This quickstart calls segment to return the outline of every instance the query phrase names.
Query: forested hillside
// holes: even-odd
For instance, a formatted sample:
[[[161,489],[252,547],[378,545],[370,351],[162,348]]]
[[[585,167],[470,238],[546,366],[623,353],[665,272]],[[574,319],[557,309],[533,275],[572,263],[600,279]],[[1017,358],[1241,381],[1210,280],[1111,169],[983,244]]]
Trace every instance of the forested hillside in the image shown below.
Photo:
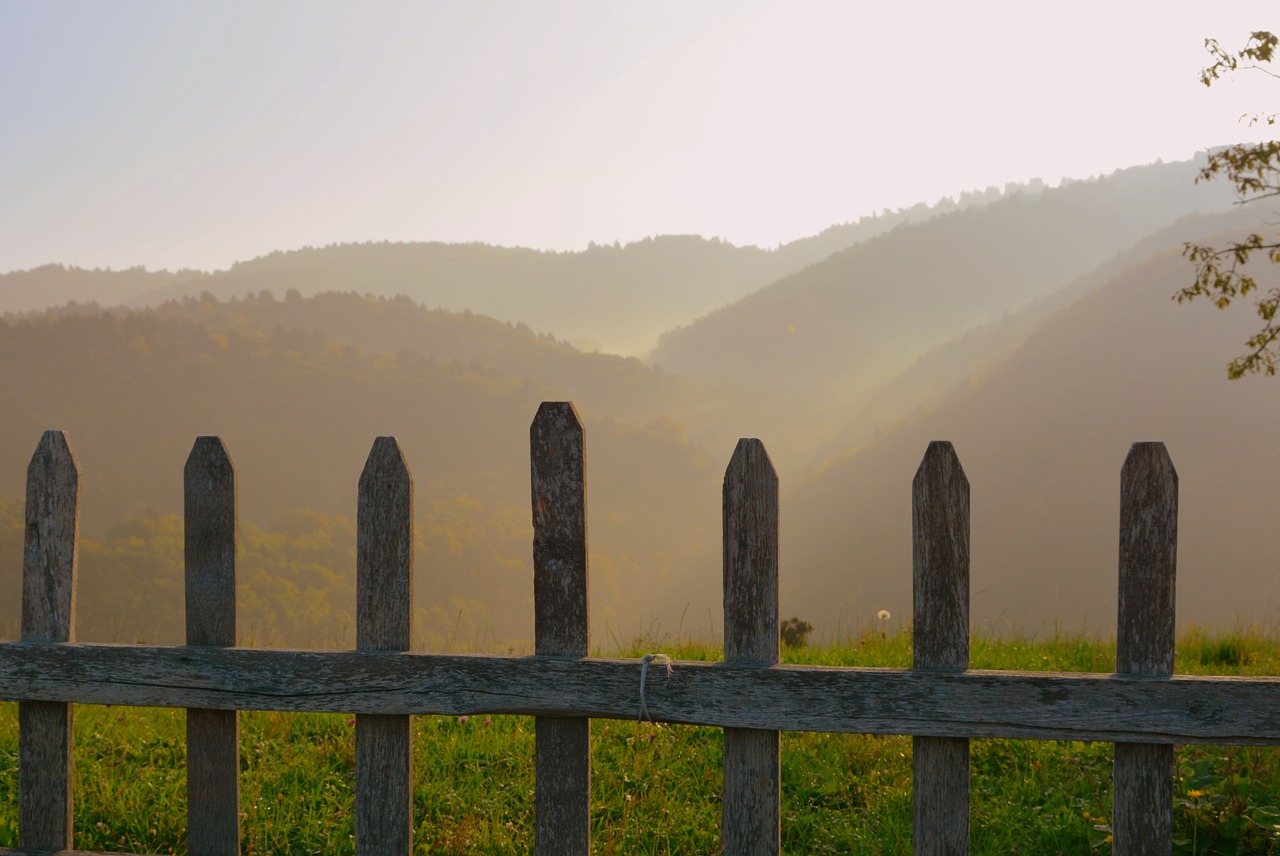
[[[529,258],[533,266],[498,276],[490,297],[518,280],[536,292],[554,267],[639,264],[618,289],[617,313],[668,266],[710,282],[694,259],[798,259],[793,244],[770,252],[677,238],[571,254],[438,245],[363,245],[276,254],[218,275],[193,274],[175,290],[201,289],[146,309],[104,309],[89,299],[0,321],[0,371],[7,392],[0,437],[0,586],[18,592],[23,472],[42,429],[65,428],[84,470],[81,635],[88,639],[181,639],[181,472],[196,435],[220,434],[238,465],[242,532],[242,629],[253,642],[350,645],[356,481],[375,436],[397,435],[417,481],[417,637],[431,648],[525,644],[532,628],[528,427],[541,400],[573,400],[587,425],[593,638],[602,645],[665,629],[714,638],[720,624],[720,478],[737,437],[761,437],[779,472],[783,501],[783,608],[829,632],[864,621],[882,607],[901,617],[909,610],[909,484],[928,440],[953,439],[974,484],[974,617],[989,626],[1109,625],[1114,611],[1116,477],[1129,442],[1166,439],[1183,479],[1183,618],[1217,622],[1269,614],[1265,532],[1273,398],[1256,383],[1227,384],[1222,369],[1248,331],[1248,320],[1175,305],[1168,299],[1191,275],[1180,244],[1255,225],[1253,210],[1185,214],[1225,206],[1221,189],[1193,186],[1191,163],[1140,168],[1040,192],[976,194],[948,213],[897,225],[666,337],[655,363],[578,349],[540,327],[382,293],[415,283],[425,259],[453,258],[427,280],[452,283]],[[138,270],[113,274],[46,269],[40,283],[76,282],[81,295],[179,279]],[[16,634],[18,599],[0,597],[0,631]],[[814,254],[851,235],[838,230],[808,240]],[[366,291],[323,292],[320,285],[369,282]],[[35,282],[10,274],[0,287]]]
[[[134,634],[175,642],[180,624],[178,523],[183,463],[197,434],[221,435],[237,465],[240,508],[245,525],[243,627],[260,638],[299,644],[330,641],[351,630],[351,525],[359,473],[375,436],[397,435],[415,478],[419,524],[418,587],[421,637],[439,640],[455,633],[470,642],[526,638],[532,627],[529,502],[528,427],[540,401],[561,391],[473,360],[448,362],[413,350],[373,351],[328,339],[315,330],[273,324],[269,299],[205,308],[211,318],[240,317],[215,329],[191,321],[191,311],[50,314],[0,322],[0,374],[7,378],[7,406],[0,415],[0,497],[22,497],[26,462],[44,428],[66,429],[83,471],[82,526],[95,543],[82,553],[81,631],[84,639],[125,638]],[[687,578],[701,555],[716,548],[717,481],[712,466],[684,440],[680,426],[663,417],[636,424],[588,414],[588,469],[592,502],[593,605],[599,634],[622,605],[654,618],[675,612],[716,583]],[[489,337],[509,336],[514,353],[556,352],[604,367],[580,372],[600,386],[634,386],[643,400],[647,382],[660,386],[667,380],[633,361],[588,357],[499,324]],[[17,592],[21,549],[0,551],[0,587]],[[17,597],[0,598],[0,627],[16,628]],[[484,328],[484,321],[456,318],[459,330]],[[450,326],[446,315],[428,315],[442,330]]]
[[[825,462],[873,440],[915,412],[931,406],[957,388],[978,379],[1009,359],[1052,315],[1136,267],[1146,264],[1153,255],[1180,250],[1186,240],[1229,229],[1252,229],[1258,227],[1258,211],[1248,208],[1237,208],[1230,212],[1189,216],[1151,234],[1069,284],[1014,310],[959,334],[923,354],[906,369],[864,394],[856,397],[831,421],[839,427],[826,428],[810,460]]]
[[[848,249],[664,337],[651,359],[659,366],[695,381],[719,384],[760,414],[757,432],[783,438],[782,459],[801,465],[810,459],[826,420],[910,365],[925,352],[965,330],[984,324],[1065,286],[1150,233],[1197,209],[1217,210],[1229,207],[1231,195],[1219,186],[1194,185],[1194,164],[1180,163],[1132,168],[1098,180],[1070,183],[1036,195],[1014,194],[987,206],[956,212],[896,230]]]
[[[137,299],[142,295],[175,286],[182,290],[193,288],[198,293],[201,283],[208,281],[209,275],[200,271],[182,270],[175,273],[167,271],[151,271],[138,267],[118,271],[97,269],[92,270],[51,263],[33,269],[0,273],[0,313],[38,311],[70,303],[90,303],[106,306],[118,305]]]
[[[146,307],[207,292],[222,300],[268,290],[280,298],[293,288],[303,297],[328,292],[352,292],[389,297],[404,295],[431,308],[478,313],[574,341],[579,348],[641,356],[653,348],[660,333],[721,306],[849,246],[904,224],[995,201],[1002,193],[994,188],[929,205],[921,204],[830,227],[819,234],[766,250],[690,235],[652,237],[626,244],[594,245],[581,252],[551,252],[478,244],[448,244],[435,242],[346,244],[277,252],[215,272],[89,271],[53,264],[30,270],[0,274],[0,312],[39,310],[75,302]]]
[[[278,329],[298,329],[318,333],[331,343],[356,346],[369,355],[407,351],[442,362],[479,365],[536,386],[544,396],[574,400],[581,411],[591,414],[610,414],[625,421],[648,421],[705,400],[681,379],[644,366],[638,359],[598,353],[584,353],[547,335],[537,335],[524,324],[514,325],[469,312],[457,313],[423,307],[403,295],[394,298],[331,292],[305,299],[294,289],[276,298],[268,292],[220,301],[210,295],[167,302],[153,310],[157,317],[194,321],[212,332],[268,336]]]
[[[795,488],[783,509],[787,607],[821,622],[867,623],[880,607],[902,617],[911,614],[910,483],[929,440],[952,440],[972,486],[972,583],[974,620],[980,627],[1051,632],[1056,624],[1105,630],[1115,622],[1120,467],[1132,441],[1164,440],[1181,479],[1178,596],[1180,622],[1225,625],[1239,619],[1273,624],[1280,616],[1280,600],[1274,596],[1275,548],[1268,520],[1274,515],[1274,477],[1279,458],[1270,429],[1280,418],[1280,400],[1261,382],[1228,383],[1224,365],[1239,349],[1251,319],[1178,306],[1169,298],[1188,278],[1188,266],[1176,247],[1127,266],[1101,287],[1050,318],[999,366]]]

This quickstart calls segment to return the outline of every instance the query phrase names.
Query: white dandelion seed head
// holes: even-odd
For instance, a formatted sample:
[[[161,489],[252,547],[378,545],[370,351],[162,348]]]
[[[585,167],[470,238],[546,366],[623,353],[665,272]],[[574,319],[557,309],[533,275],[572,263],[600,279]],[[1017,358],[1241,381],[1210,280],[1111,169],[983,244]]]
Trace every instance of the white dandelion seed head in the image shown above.
[[[878,619],[882,621],[886,621],[890,619],[891,615],[889,611],[884,609],[880,609],[877,614]]]

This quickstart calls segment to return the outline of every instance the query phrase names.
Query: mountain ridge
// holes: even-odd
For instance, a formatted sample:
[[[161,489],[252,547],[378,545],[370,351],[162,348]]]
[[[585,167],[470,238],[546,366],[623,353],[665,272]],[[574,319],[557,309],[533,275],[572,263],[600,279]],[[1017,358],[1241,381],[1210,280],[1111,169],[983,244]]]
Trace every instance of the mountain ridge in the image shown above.
[[[1269,537],[1270,477],[1280,463],[1264,427],[1280,422],[1280,402],[1252,384],[1227,382],[1224,363],[1240,347],[1251,319],[1175,305],[1169,298],[1190,276],[1179,248],[1172,247],[1118,272],[1110,280],[1054,314],[1007,359],[974,382],[963,384],[870,443],[794,486],[789,495],[787,543],[791,544],[788,609],[829,621],[867,624],[877,608],[910,615],[910,484],[929,440],[952,440],[972,485],[973,624],[1001,632],[1047,632],[1058,626],[1106,632],[1114,625],[1116,541],[1120,466],[1132,441],[1165,440],[1182,482],[1179,589],[1181,623],[1274,622],[1280,602],[1265,596],[1274,552]]]
[[[818,260],[839,249],[899,226],[950,211],[987,204],[1001,194],[991,189],[860,218],[769,249],[689,235],[661,235],[621,244],[590,244],[586,250],[562,252],[479,243],[389,242],[344,243],[277,251],[215,271],[88,270],[55,264],[0,274],[0,312],[38,311],[70,301],[143,308],[208,292],[222,300],[268,289],[279,296],[294,288],[304,297],[331,291],[407,296],[429,307],[487,315],[574,342],[580,348],[640,357],[652,349],[660,333]]]

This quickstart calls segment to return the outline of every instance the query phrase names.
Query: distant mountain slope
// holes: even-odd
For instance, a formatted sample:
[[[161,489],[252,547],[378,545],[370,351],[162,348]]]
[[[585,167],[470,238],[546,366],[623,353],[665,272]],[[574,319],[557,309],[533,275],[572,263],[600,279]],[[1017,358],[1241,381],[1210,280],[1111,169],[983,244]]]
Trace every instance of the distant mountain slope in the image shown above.
[[[334,343],[355,345],[368,355],[409,351],[440,362],[478,365],[527,382],[549,394],[574,401],[583,412],[595,415],[609,414],[621,420],[647,422],[664,415],[685,411],[689,405],[705,404],[705,397],[694,393],[687,381],[643,365],[638,359],[598,353],[583,353],[546,335],[538,335],[522,324],[513,325],[480,315],[425,308],[404,296],[390,298],[350,293],[326,293],[303,299],[295,290],[278,299],[267,292],[219,301],[206,294],[203,298],[168,302],[152,310],[157,316],[199,323],[215,333],[229,332],[266,336],[278,328],[314,331]]]
[[[201,283],[207,281],[210,275],[199,271],[182,270],[175,273],[167,271],[150,271],[137,267],[119,271],[70,267],[60,264],[48,264],[33,269],[0,274],[0,313],[39,311],[71,302],[106,306],[121,305],[144,294],[174,287],[178,290],[194,289],[198,294]]]
[[[822,429],[825,437],[812,456],[815,461],[827,461],[865,443],[921,408],[929,407],[961,385],[974,381],[1000,365],[1028,340],[1053,313],[1071,304],[1084,295],[1102,287],[1131,268],[1145,265],[1152,255],[1181,248],[1186,241],[1217,231],[1256,228],[1258,211],[1240,206],[1229,212],[1188,216],[1146,237],[1073,282],[1000,317],[972,328],[929,350],[899,374],[865,394],[855,397],[832,421],[840,426]]]
[[[651,361],[682,376],[731,388],[758,414],[761,433],[798,436],[811,431],[815,401],[839,409],[902,370],[924,353],[964,330],[983,324],[1061,287],[1146,235],[1195,210],[1223,210],[1232,202],[1228,188],[1193,184],[1196,167],[1190,162],[1132,168],[1098,180],[1071,183],[1034,196],[1014,195],[991,204],[908,225],[850,248],[684,327],[665,334]]]
[[[1280,395],[1267,380],[1226,381],[1225,364],[1239,349],[1254,318],[1173,304],[1169,296],[1188,281],[1189,266],[1174,248],[1120,271],[1110,282],[1048,319],[998,368],[793,489],[784,506],[784,598],[787,608],[820,625],[865,623],[882,607],[901,617],[910,615],[911,546],[910,484],[929,440],[952,440],[972,485],[972,589],[975,626],[1050,631],[1056,625],[1106,630],[1115,623],[1119,472],[1130,443],[1141,440],[1166,441],[1181,482],[1178,602],[1180,621],[1224,625],[1238,619],[1273,624],[1280,616],[1280,596],[1276,596],[1275,485],[1280,455],[1273,438],[1280,423]]]
[[[83,471],[82,520],[87,536],[106,537],[127,516],[180,513],[183,463],[197,434],[222,435],[237,465],[241,518],[248,523],[277,526],[291,507],[321,514],[354,516],[357,480],[375,436],[397,435],[415,478],[418,515],[426,541],[417,559],[420,603],[450,625],[460,616],[496,640],[527,637],[532,627],[529,502],[528,428],[547,387],[478,362],[436,360],[409,349],[371,354],[308,329],[271,324],[266,316],[213,330],[190,319],[150,312],[46,315],[0,322],[0,376],[6,378],[6,404],[0,415],[0,498],[23,496],[26,465],[43,429],[66,429]],[[701,603],[714,592],[714,583],[689,576],[717,548],[718,476],[669,418],[629,424],[604,413],[587,417],[595,630],[677,615],[690,600]],[[634,361],[611,360],[617,385],[660,383],[662,378]],[[21,556],[0,557],[0,582],[12,592]],[[264,300],[221,308],[248,317],[259,316]],[[297,639],[294,628],[271,629],[283,639]],[[19,600],[0,595],[0,605],[12,612]],[[85,585],[96,572],[86,556]],[[101,609],[82,600],[85,616]],[[570,358],[600,361],[565,350]],[[13,617],[0,611],[0,628]]]
[[[986,204],[1001,195],[993,188],[929,205],[922,204],[830,227],[819,234],[767,250],[693,236],[660,236],[623,245],[591,246],[586,251],[561,253],[476,244],[410,243],[346,244],[273,253],[212,274],[190,271],[89,271],[55,265],[0,275],[0,312],[40,310],[71,301],[143,307],[208,292],[222,300],[270,289],[279,298],[292,288],[304,296],[333,291],[406,296],[429,307],[479,313],[575,341],[584,350],[600,349],[635,356],[647,354],[662,333],[845,248],[905,223],[919,222],[946,212]]]

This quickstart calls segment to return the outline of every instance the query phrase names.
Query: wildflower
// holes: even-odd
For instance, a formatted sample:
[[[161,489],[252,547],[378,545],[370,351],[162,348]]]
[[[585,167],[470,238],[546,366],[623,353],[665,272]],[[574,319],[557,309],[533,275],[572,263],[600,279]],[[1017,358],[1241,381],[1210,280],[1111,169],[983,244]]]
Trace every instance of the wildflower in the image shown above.
[[[460,723],[467,723],[470,718],[468,714],[459,716],[457,721]]]
[[[1198,799],[1206,795],[1206,791],[1196,789],[1188,790],[1188,797],[1194,799]]]
[[[887,621],[892,617],[889,611],[885,609],[880,609],[877,614],[878,619],[882,621]]]

